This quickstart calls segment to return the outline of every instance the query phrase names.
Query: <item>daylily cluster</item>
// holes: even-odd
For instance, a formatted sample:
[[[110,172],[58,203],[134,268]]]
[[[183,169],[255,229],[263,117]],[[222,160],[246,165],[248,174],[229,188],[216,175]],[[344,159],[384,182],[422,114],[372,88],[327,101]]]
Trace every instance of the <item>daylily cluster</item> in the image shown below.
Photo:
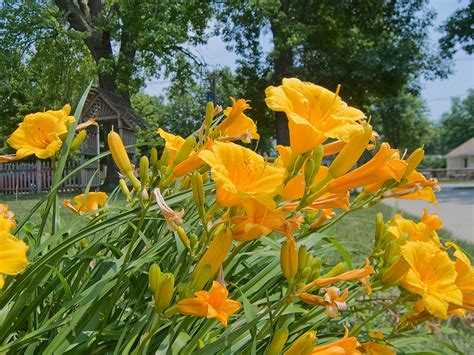
[[[272,245],[280,249],[279,258],[282,276],[282,301],[276,314],[294,301],[304,308],[313,307],[330,318],[336,318],[349,311],[351,299],[358,297],[363,289],[369,296],[374,290],[398,286],[407,291],[414,306],[404,320],[421,320],[431,315],[445,319],[450,314],[463,315],[465,309],[474,309],[473,268],[468,257],[453,243],[442,245],[436,231],[442,227],[438,216],[425,213],[421,222],[416,223],[397,215],[386,226],[379,215],[374,250],[363,266],[348,271],[346,262],[327,268],[325,259],[315,256],[304,239],[316,231],[323,231],[348,212],[369,206],[385,198],[420,199],[436,204],[435,193],[439,188],[435,179],[427,179],[415,170],[425,155],[421,147],[407,156],[385,142],[380,143],[364,113],[346,104],[339,95],[339,86],[335,93],[316,85],[293,78],[283,80],[282,85],[265,90],[267,107],[285,113],[288,119],[290,146],[275,146],[279,156],[272,162],[243,145],[259,139],[256,123],[245,113],[251,108],[247,100],[231,98],[233,105],[223,110],[209,102],[200,130],[186,138],[158,129],[157,133],[164,141],[162,152],[152,147],[150,157],[142,156],[136,168],[131,162],[119,135],[113,131],[108,134],[108,145],[120,173],[120,189],[130,205],[137,206],[146,212],[154,207],[189,258],[188,269],[183,269],[176,286],[173,269],[163,273],[157,263],[149,268],[149,282],[158,323],[178,315],[214,318],[226,327],[241,307],[241,303],[228,297],[238,297],[238,293],[227,290],[224,269],[245,243],[259,243],[263,237],[272,237]],[[18,151],[14,159],[34,154],[40,158],[55,157],[74,117],[69,116],[70,108],[66,106],[61,111],[49,111],[28,116],[8,141]],[[301,354],[322,354],[395,353],[380,337],[362,344],[357,340],[359,329],[355,328],[355,336],[349,336],[347,329],[342,339],[316,347],[316,332],[307,327],[304,334],[288,345],[288,329],[283,327],[275,332],[268,346],[272,353]],[[0,248],[0,273],[12,275],[21,271],[26,265],[27,245],[8,234],[13,225],[12,218],[0,217],[0,226],[7,226],[0,239],[12,246]],[[107,194],[100,192],[89,192],[63,204],[76,213],[90,215],[107,204]],[[178,190],[190,190],[200,223],[185,224],[188,211],[173,205],[170,195]],[[364,154],[372,157],[355,168]],[[455,262],[450,259],[449,249],[454,249]],[[31,134],[32,127],[39,127],[39,134]],[[331,161],[326,167],[322,162],[325,157]],[[7,259],[11,269],[2,267]],[[358,193],[351,203],[350,193]]]
[[[421,222],[417,223],[406,219],[399,215],[394,216],[387,226],[382,226],[375,248],[375,253],[379,252],[378,265],[380,269],[378,276],[383,285],[387,287],[397,285],[415,296],[413,299],[414,305],[412,310],[404,319],[410,321],[424,320],[432,316],[443,319],[447,319],[449,314],[465,316],[465,310],[474,310],[474,269],[469,259],[455,243],[447,242],[444,246],[440,241],[436,231],[442,227],[442,223],[436,214],[428,215],[425,208]],[[450,256],[449,249],[453,249],[454,262]]]

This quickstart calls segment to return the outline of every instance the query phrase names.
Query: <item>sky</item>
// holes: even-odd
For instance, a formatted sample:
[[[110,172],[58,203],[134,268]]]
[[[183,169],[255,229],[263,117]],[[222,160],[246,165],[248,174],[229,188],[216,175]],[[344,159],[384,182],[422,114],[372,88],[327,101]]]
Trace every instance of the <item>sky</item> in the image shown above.
[[[455,56],[453,61],[452,74],[445,80],[438,79],[433,81],[422,81],[422,96],[426,103],[428,108],[428,116],[434,121],[438,121],[443,113],[449,111],[451,102],[451,97],[465,97],[469,88],[474,88],[474,56],[470,56],[463,51],[459,51]],[[193,49],[201,58],[205,62],[211,67],[228,67],[235,69],[238,56],[233,52],[226,50],[225,45],[221,38],[212,36],[206,45]],[[430,0],[430,6],[436,11],[437,16],[434,22],[434,26],[430,29],[429,36],[430,45],[436,46],[441,34],[437,29],[456,9],[467,6],[469,0]],[[153,95],[160,95],[169,84],[168,80],[150,80],[146,85],[145,93]],[[270,34],[261,37],[261,43],[264,50],[269,51],[272,49]]]

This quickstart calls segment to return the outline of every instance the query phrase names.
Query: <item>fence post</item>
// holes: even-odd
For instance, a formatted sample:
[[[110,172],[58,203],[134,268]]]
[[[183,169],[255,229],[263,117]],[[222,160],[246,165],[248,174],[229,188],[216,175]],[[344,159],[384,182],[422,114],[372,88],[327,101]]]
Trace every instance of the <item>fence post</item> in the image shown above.
[[[42,164],[40,160],[37,160],[36,163],[36,177],[37,193],[40,194],[42,193]]]

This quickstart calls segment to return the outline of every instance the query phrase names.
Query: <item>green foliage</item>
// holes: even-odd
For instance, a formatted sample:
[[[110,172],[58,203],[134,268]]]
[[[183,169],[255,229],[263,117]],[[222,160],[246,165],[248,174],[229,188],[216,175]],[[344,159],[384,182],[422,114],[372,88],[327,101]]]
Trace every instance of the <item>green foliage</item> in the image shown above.
[[[446,168],[446,159],[441,155],[425,155],[424,159],[423,160],[418,169],[442,169]]]
[[[376,131],[380,132],[381,138],[389,143],[394,147],[402,150],[405,149],[412,151],[419,147],[430,143],[434,135],[434,130],[433,125],[426,116],[427,107],[420,97],[412,94],[405,90],[396,96],[379,100],[373,105],[373,109],[368,112],[372,118],[372,122]]]
[[[460,47],[469,54],[474,54],[474,1],[470,0],[468,5],[464,8],[456,10],[453,15],[447,19],[441,28],[445,31],[445,35],[440,40],[440,44],[444,55],[448,57],[452,57]]]
[[[465,99],[455,98],[452,99],[451,108],[450,112],[444,113],[442,116],[440,125],[441,129],[440,133],[441,137],[441,142],[443,149],[442,153],[445,154],[463,143],[474,136],[474,91],[472,88]]]
[[[264,118],[265,128],[271,132],[274,118],[266,112],[262,88],[280,83],[281,77],[294,76],[335,90],[338,84],[342,85],[341,95],[347,101],[357,107],[369,109],[373,103],[399,95],[408,87],[415,92],[419,90],[418,78],[446,77],[447,65],[427,43],[428,29],[432,25],[434,14],[428,7],[426,1],[353,1],[349,0],[328,2],[320,1],[280,1],[252,2],[231,1],[220,7],[219,18],[222,24],[220,31],[227,42],[242,58],[237,72],[239,81],[245,84],[244,96],[255,98],[253,104],[258,111],[258,117]],[[260,44],[261,36],[269,31],[272,35],[273,50],[266,54]],[[385,125],[394,126],[399,120],[395,117],[385,116],[383,120],[390,120]],[[414,121],[408,124],[412,126],[419,123]]]

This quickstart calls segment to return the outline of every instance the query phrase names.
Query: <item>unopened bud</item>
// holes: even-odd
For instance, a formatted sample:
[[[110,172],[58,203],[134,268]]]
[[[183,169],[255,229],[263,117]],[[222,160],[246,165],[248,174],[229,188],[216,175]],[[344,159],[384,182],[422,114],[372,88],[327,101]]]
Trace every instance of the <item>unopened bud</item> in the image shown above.
[[[108,145],[113,159],[117,166],[119,170],[122,174],[126,175],[133,170],[132,166],[130,162],[129,158],[122,141],[121,137],[112,130],[108,135]]]
[[[370,139],[372,135],[372,127],[368,124],[364,124],[362,131],[352,136],[344,147],[336,157],[333,161],[329,168],[329,174],[334,178],[336,178],[346,174],[359,159],[365,150]]]
[[[119,185],[122,192],[125,196],[127,198],[129,197],[130,193],[130,192],[128,188],[127,184],[125,180],[121,178],[120,180],[119,178]]]
[[[141,184],[140,182],[135,175],[133,171],[134,170],[131,170],[127,172],[126,175],[129,179],[132,185],[136,190],[140,190],[141,188]]]
[[[212,102],[208,102],[206,106],[205,123],[205,125],[206,129],[210,129],[208,128],[212,125],[212,121],[214,116],[214,103]]]
[[[414,171],[416,168],[422,161],[424,157],[424,151],[422,148],[418,148],[407,158],[406,162],[407,164],[403,178],[407,177],[410,173]]]
[[[378,249],[382,244],[385,233],[385,226],[383,216],[384,215],[380,212],[376,214],[376,223],[375,240],[374,249]]]
[[[187,137],[183,144],[181,148],[176,154],[173,160],[173,166],[177,165],[186,159],[190,154],[192,150],[196,144],[196,139],[194,136],[191,136]]]
[[[292,279],[296,275],[298,268],[298,252],[296,248],[296,242],[292,239],[288,239],[282,244],[281,249],[280,261],[281,265],[282,272],[284,276],[287,280]]]
[[[306,264],[305,265],[306,259],[306,257],[308,252],[306,246],[304,246],[304,245],[300,247],[298,251],[298,269],[301,270],[305,268]]]
[[[140,181],[145,185],[147,185],[149,180],[149,161],[147,156],[142,156],[140,160],[140,164],[139,168],[140,174]]]
[[[153,264],[150,266],[149,273],[149,286],[151,290],[155,293],[158,288],[160,282],[162,278],[162,273],[160,268],[158,264]]]
[[[197,207],[204,207],[204,190],[202,178],[201,174],[198,173],[198,172],[194,172],[196,173],[193,173],[191,179],[191,183],[193,194],[194,201]]]
[[[191,244],[190,245],[190,241],[184,229],[180,226],[179,226],[177,230],[177,233],[182,243],[189,249]]]
[[[81,130],[72,141],[71,143],[70,150],[73,152],[77,151],[80,147],[83,142],[87,136],[87,131],[85,130]]]
[[[153,168],[158,166],[158,152],[156,148],[152,148],[150,151],[150,164]]]
[[[169,306],[174,293],[174,284],[175,282],[174,275],[170,273],[164,273],[162,279],[155,293],[155,308],[158,313],[162,311]]]
[[[285,355],[310,355],[315,346],[316,342],[316,331],[309,331],[304,334],[297,339],[293,344],[285,353]]]
[[[275,333],[270,344],[267,349],[265,353],[267,355],[277,355],[281,354],[281,352],[288,338],[289,333],[287,328],[279,328]]]
[[[346,266],[347,266],[345,262],[341,262],[341,263],[336,264],[330,271],[323,276],[321,277],[324,278],[328,278],[337,276],[341,274],[346,271]]]

